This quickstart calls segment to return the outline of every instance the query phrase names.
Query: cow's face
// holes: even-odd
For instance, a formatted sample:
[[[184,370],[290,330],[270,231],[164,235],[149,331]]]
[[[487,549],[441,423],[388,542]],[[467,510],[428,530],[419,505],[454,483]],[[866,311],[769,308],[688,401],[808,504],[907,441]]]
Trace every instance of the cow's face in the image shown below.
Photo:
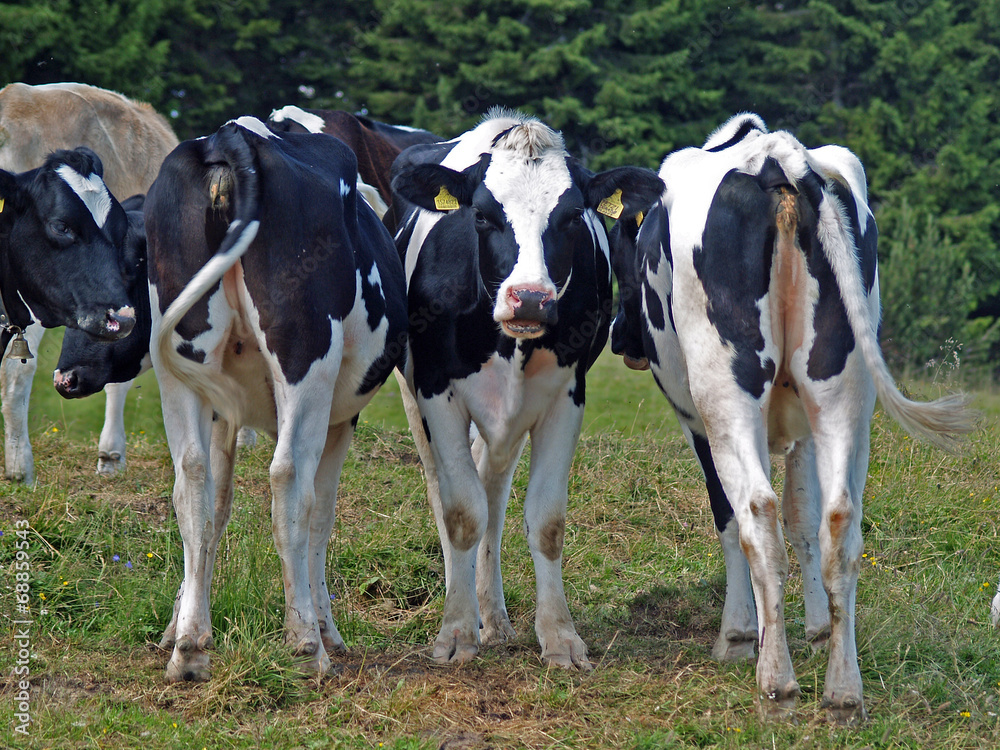
[[[12,318],[25,322],[28,310],[46,327],[66,326],[78,328],[105,339],[117,339],[129,334],[135,322],[135,313],[125,287],[122,252],[129,227],[125,212],[107,189],[101,177],[100,159],[88,149],[80,148],[73,151],[60,151],[50,155],[43,167],[17,175],[0,171],[0,258],[4,299]]]
[[[626,365],[634,370],[649,370],[649,361],[646,356],[644,332],[646,328],[646,320],[642,312],[642,291],[648,259],[645,252],[659,241],[665,242],[669,247],[669,236],[667,230],[667,215],[661,203],[657,203],[641,217],[622,218],[611,231],[611,264],[618,282],[618,311],[611,326],[611,352],[622,356]],[[658,255],[651,260],[655,266],[660,260]]]
[[[622,168],[595,175],[580,167],[565,153],[561,137],[540,123],[530,120],[498,136],[490,153],[484,154],[478,163],[460,173],[437,164],[420,164],[401,171],[392,182],[395,191],[414,204],[433,211],[461,211],[474,226],[479,245],[479,265],[482,284],[493,301],[493,317],[506,335],[516,338],[540,337],[559,321],[559,301],[573,280],[574,259],[597,252],[600,234],[605,231],[594,211],[613,195],[621,210],[633,214],[646,209],[662,192],[662,181],[649,170]]]
[[[53,375],[54,388],[65,398],[77,398],[91,395],[103,389],[108,383],[128,381],[138,376],[143,370],[148,359],[151,322],[147,273],[146,244],[142,210],[142,196],[134,196],[123,204],[128,210],[128,232],[123,251],[128,295],[136,304],[136,322],[131,334],[124,339],[113,341],[102,340],[80,330],[70,328],[65,331],[58,363]]]

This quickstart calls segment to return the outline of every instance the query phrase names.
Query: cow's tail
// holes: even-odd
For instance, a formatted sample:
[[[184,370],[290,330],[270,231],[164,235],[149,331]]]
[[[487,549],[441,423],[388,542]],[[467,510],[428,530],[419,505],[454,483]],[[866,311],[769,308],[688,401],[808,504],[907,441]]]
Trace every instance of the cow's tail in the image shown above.
[[[843,206],[829,191],[824,191],[821,205],[818,231],[820,242],[835,275],[854,337],[875,384],[876,392],[884,410],[910,434],[949,451],[959,448],[962,437],[975,429],[978,413],[969,407],[969,397],[962,393],[950,394],[929,402],[918,402],[905,397],[897,387],[883,357],[877,336],[878,316],[871,315],[858,260],[855,240]],[[873,222],[863,190],[863,171],[859,159],[841,148],[842,158],[848,157],[853,161],[845,171],[855,173],[851,175],[831,175],[851,186],[863,221],[867,215],[869,231],[873,231]],[[860,188],[854,184],[859,173],[862,184]],[[830,175],[829,163],[823,171]]]
[[[163,314],[156,344],[161,363],[176,377],[206,400],[227,423],[233,435],[242,423],[245,407],[237,381],[219,371],[207,378],[204,366],[180,354],[173,336],[177,325],[196,303],[237,263],[256,237],[260,222],[259,179],[253,152],[246,140],[243,128],[226,126],[215,136],[210,159],[228,172],[233,184],[231,197],[235,202],[234,217],[218,250],[192,278]]]

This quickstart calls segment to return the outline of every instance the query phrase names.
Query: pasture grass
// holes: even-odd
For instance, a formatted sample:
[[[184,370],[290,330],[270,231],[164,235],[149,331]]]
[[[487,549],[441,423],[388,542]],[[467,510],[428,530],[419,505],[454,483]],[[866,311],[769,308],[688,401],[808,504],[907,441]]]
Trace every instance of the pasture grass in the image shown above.
[[[569,605],[597,669],[576,675],[542,666],[533,630],[534,579],[521,522],[527,462],[516,473],[503,550],[507,606],[519,637],[460,668],[437,666],[428,657],[445,598],[441,549],[426,502],[419,462],[404,424],[394,381],[364,413],[343,476],[328,571],[335,617],[350,650],[323,680],[301,678],[281,639],[282,599],[279,568],[269,531],[268,438],[239,456],[233,517],[221,547],[214,581],[213,616],[216,643],[210,683],[167,687],[162,678],[167,655],[156,648],[182,575],[182,552],[170,501],[173,476],[151,374],[130,398],[128,471],[110,480],[94,475],[103,396],[77,403],[58,400],[48,381],[58,336],[44,343],[31,412],[38,485],[32,489],[5,483],[0,491],[0,748],[450,748],[993,748],[1000,745],[1000,640],[988,620],[999,565],[1000,443],[995,393],[982,392],[983,426],[960,456],[945,455],[910,439],[878,412],[872,428],[872,458],[865,498],[865,557],[858,593],[858,645],[870,722],[853,730],[828,725],[820,707],[826,654],[813,655],[805,639],[801,591],[793,555],[786,610],[790,645],[802,693],[797,723],[767,724],[756,717],[753,664],[721,665],[710,660],[724,596],[724,567],[699,469],[648,374],[631,373],[608,355],[590,377],[586,427],[571,476],[564,568]],[[31,600],[31,735],[15,735],[14,523],[30,522]],[[780,492],[780,463],[773,475]]]

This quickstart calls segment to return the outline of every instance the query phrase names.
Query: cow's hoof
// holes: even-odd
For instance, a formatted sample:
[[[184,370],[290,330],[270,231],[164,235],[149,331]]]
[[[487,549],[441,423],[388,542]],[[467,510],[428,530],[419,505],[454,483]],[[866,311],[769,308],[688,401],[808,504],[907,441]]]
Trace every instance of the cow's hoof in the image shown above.
[[[830,626],[827,626],[811,634],[809,630],[806,631],[806,636],[813,654],[814,654],[826,647],[831,634]]]
[[[480,629],[480,640],[483,645],[494,645],[506,642],[516,638],[516,633],[505,613],[494,617],[487,617],[484,621]]]
[[[114,452],[110,453],[100,452],[96,472],[98,475],[110,477],[115,475],[125,469],[126,463],[124,455],[120,453]]]
[[[578,637],[563,639],[556,648],[543,649],[542,659],[549,665],[571,670],[589,671],[593,670],[593,664],[589,661],[586,644]]]
[[[712,650],[712,658],[721,662],[734,662],[743,660],[754,659],[756,654],[757,634],[756,630],[748,631],[729,631],[724,634],[720,634]]]
[[[343,654],[347,652],[347,648],[338,630],[334,626],[331,631],[325,628],[321,623],[320,627],[322,644],[327,654]]]
[[[176,639],[176,620],[172,619],[165,630],[163,635],[157,647],[165,651],[171,651],[174,647]]]
[[[166,667],[165,675],[167,683],[192,682],[204,682],[210,679],[209,663],[209,655],[206,648],[200,648],[189,636],[182,636],[174,645],[172,656]],[[206,634],[197,640],[210,648],[212,644],[211,636]]]
[[[479,646],[475,639],[461,633],[460,629],[456,629],[449,635],[442,633],[435,642],[432,656],[435,661],[442,664],[463,664],[475,658],[478,653]]]
[[[826,709],[829,722],[833,724],[848,726],[856,726],[868,720],[862,697],[849,697],[844,699],[824,697],[821,704],[822,708]]]
[[[8,467],[5,471],[5,478],[11,481],[22,483],[29,486],[35,485],[35,478],[33,468],[19,467]]]
[[[766,721],[778,721],[783,722],[794,721],[796,717],[796,710],[800,689],[794,680],[782,688],[766,692],[758,695],[758,706],[761,717]]]
[[[308,636],[299,641],[293,649],[294,656],[299,657],[299,666],[304,673],[321,676],[327,673],[331,667],[331,662],[322,642]]]

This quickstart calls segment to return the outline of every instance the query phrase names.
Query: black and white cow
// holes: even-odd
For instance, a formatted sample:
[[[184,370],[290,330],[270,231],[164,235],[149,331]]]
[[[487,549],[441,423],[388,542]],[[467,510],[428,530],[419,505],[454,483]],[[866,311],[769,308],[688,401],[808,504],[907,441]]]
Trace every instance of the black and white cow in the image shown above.
[[[143,209],[145,196],[131,196],[121,204],[128,214],[132,241],[127,243],[123,259],[126,270],[126,281],[129,298],[134,301],[136,321],[133,333],[123,340],[111,342],[98,339],[76,329],[67,329],[64,333],[60,358],[53,376],[53,386],[64,398],[78,398],[92,395],[104,389],[107,395],[108,407],[99,445],[99,473],[112,474],[125,466],[125,441],[123,415],[125,397],[134,379],[151,367],[149,352],[149,338],[151,327],[146,246]],[[102,465],[114,465],[114,470],[102,472]]]
[[[443,139],[427,131],[403,126],[390,125],[339,110],[305,109],[291,105],[272,111],[267,126],[276,132],[301,132],[324,133],[339,138],[353,150],[358,160],[358,189],[380,217],[384,217],[391,201],[390,172],[394,160],[402,150],[412,145],[438,142]]]
[[[444,550],[446,583],[443,623],[432,652],[436,661],[461,663],[476,656],[480,643],[502,642],[513,634],[504,601],[499,558],[502,529],[513,473],[527,438],[531,437],[531,470],[525,501],[525,529],[537,577],[536,633],[546,662],[589,670],[587,647],[577,633],[565,599],[561,571],[569,473],[583,417],[586,373],[605,344],[612,310],[609,250],[604,226],[595,211],[604,202],[606,213],[646,211],[663,187],[652,171],[626,167],[593,175],[568,156],[561,135],[535,119],[508,112],[494,112],[473,130],[447,143],[404,150],[394,167],[393,194],[413,204],[395,239],[404,260],[408,286],[409,344],[404,392],[408,418],[426,473],[429,495]],[[477,436],[470,449],[470,427]]]
[[[17,174],[0,170],[0,314],[4,315],[0,351],[5,351],[13,329],[24,330],[33,320],[45,327],[70,326],[104,339],[119,339],[128,335],[137,321],[125,283],[128,271],[123,265],[123,254],[139,240],[125,211],[103,183],[101,160],[88,148],[57,151],[48,156],[41,167]],[[8,399],[15,401],[12,393],[4,393],[5,407]],[[17,450],[26,449],[30,460],[30,446],[15,446]],[[30,482],[32,475],[20,477]]]
[[[356,158],[341,141],[325,135],[271,132],[260,120],[244,117],[227,124],[212,136],[181,143],[167,158],[145,204],[152,325],[151,354],[160,387],[166,433],[175,468],[174,504],[184,545],[185,575],[161,647],[173,649],[166,671],[168,681],[207,680],[212,637],[208,598],[217,546],[231,512],[236,427],[245,424],[270,433],[277,442],[271,466],[272,528],[283,571],[286,638],[308,669],[323,673],[330,665],[328,654],[345,648],[332,616],[325,574],[326,550],[333,526],[337,486],[358,414],[405,353],[405,284],[402,267],[391,238],[369,206],[356,195]]]
[[[32,86],[13,82],[0,91],[0,168],[15,172],[25,171],[41,165],[48,154],[57,150],[86,146],[97,154],[103,165],[102,178],[113,195],[121,199],[146,192],[156,175],[163,158],[179,143],[167,121],[147,104],[130,100],[118,93],[79,83],[57,83]],[[0,388],[4,420],[5,474],[8,478],[30,482],[34,479],[33,457],[28,432],[28,408],[31,388],[38,360],[21,361],[7,358],[0,365]],[[110,475],[125,467],[125,432],[123,411],[129,384],[108,388],[105,421],[98,447],[98,473]],[[37,351],[43,336],[43,328],[30,324],[24,334],[31,351]]]
[[[638,370],[648,365],[674,409],[703,469],[727,569],[727,593],[714,657],[724,660],[752,657],[759,643],[757,674],[761,707],[767,715],[782,716],[793,710],[799,690],[788,651],[784,622],[784,584],[788,570],[777,496],[771,486],[769,453],[784,454],[787,467],[780,513],[803,572],[806,636],[816,648],[828,642],[830,654],[823,700],[835,721],[853,722],[865,716],[854,629],[855,595],[862,551],[862,497],[869,456],[870,421],[877,395],[886,411],[909,431],[944,446],[971,429],[972,418],[961,396],[917,404],[898,392],[883,360],[877,338],[880,313],[877,277],[877,230],[869,208],[863,166],[851,152],[837,145],[808,150],[786,132],[768,133],[759,116],[747,113],[733,118],[710,137],[703,148],[690,148],[668,155],[659,171],[667,190],[642,222],[619,222],[611,239],[622,303],[612,333],[612,349]]]

